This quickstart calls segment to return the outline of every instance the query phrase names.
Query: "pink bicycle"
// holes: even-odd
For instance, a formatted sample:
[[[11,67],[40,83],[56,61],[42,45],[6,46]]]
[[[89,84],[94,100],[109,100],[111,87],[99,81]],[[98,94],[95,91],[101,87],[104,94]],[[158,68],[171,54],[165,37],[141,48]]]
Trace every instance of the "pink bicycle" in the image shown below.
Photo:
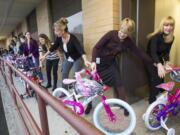
[[[106,134],[121,135],[128,135],[132,133],[135,127],[136,123],[136,116],[134,111],[131,106],[127,103],[119,99],[106,99],[106,98],[103,94],[107,89],[107,88],[102,82],[99,76],[96,72],[87,70],[83,70],[75,73],[75,78],[77,79],[67,79],[63,80],[63,83],[69,86],[68,90],[67,90],[63,88],[58,88],[53,92],[53,96],[57,97],[59,100],[63,100],[63,101],[67,106],[71,107],[73,111],[80,115],[84,114],[85,107],[98,96],[101,96],[101,103],[98,104],[95,109],[93,115],[93,119],[95,126]],[[124,109],[127,113],[128,111],[128,116],[124,116]],[[62,99],[62,95],[63,93],[64,97]]]

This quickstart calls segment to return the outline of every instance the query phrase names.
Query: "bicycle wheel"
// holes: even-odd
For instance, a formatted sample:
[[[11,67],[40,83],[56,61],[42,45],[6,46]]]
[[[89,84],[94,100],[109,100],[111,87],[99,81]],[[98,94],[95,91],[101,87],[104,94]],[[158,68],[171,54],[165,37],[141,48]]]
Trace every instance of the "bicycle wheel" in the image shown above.
[[[128,135],[132,133],[135,127],[136,123],[136,116],[134,111],[132,107],[127,103],[119,99],[108,99],[104,101],[109,105],[109,106],[111,110],[115,115],[116,119],[117,120],[113,122],[109,120],[109,118],[106,113],[105,109],[102,108],[104,107],[102,103],[99,103],[95,109],[93,115],[93,119],[95,126],[103,132],[108,135]],[[128,116],[125,116],[124,114],[124,110],[129,113]]]
[[[60,100],[62,100],[65,104],[66,106],[70,108],[79,115],[82,115],[84,113],[84,109],[82,105],[81,107],[81,104],[77,102],[73,99],[73,97],[66,89],[62,88],[56,88],[53,93],[52,95],[59,99]]]
[[[66,89],[62,88],[57,88],[53,91],[52,95],[60,100],[64,101],[65,100],[72,100],[72,97],[70,97],[70,94]]]
[[[145,121],[145,126],[149,129],[153,131],[157,130],[161,128],[161,125],[160,120],[158,120],[157,116],[164,108],[166,104],[164,104],[166,103],[160,100],[156,100],[158,101],[153,102],[148,108],[145,114],[144,123]],[[165,118],[162,119],[166,122],[168,118],[168,117],[161,116]]]

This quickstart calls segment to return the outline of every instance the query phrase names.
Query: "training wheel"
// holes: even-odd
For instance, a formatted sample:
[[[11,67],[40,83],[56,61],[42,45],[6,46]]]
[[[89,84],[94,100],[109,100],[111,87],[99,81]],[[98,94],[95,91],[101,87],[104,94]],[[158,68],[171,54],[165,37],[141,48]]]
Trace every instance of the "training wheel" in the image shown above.
[[[142,120],[144,121],[145,120],[145,116],[146,114],[145,112],[142,116]]]
[[[167,135],[175,135],[175,129],[173,128],[169,128],[171,129],[168,129]]]

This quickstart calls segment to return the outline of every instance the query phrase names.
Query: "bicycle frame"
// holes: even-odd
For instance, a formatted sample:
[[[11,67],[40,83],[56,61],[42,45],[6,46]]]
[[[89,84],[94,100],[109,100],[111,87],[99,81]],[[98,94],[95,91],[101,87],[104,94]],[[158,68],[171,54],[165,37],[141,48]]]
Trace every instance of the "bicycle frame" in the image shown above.
[[[174,94],[170,94],[168,91],[168,97],[166,105],[165,105],[163,110],[161,111],[160,112],[157,116],[157,120],[160,121],[161,121],[161,117],[165,118],[166,117],[170,115],[171,113],[174,117],[175,116],[180,112],[180,108],[177,112],[176,114],[174,111],[176,108],[176,107],[180,106],[180,88],[178,88]]]
[[[67,98],[74,97],[74,99],[75,101],[68,100],[64,100],[64,104],[71,106],[73,106],[73,110],[79,115],[82,115],[84,112],[84,107],[89,103],[95,98],[99,95],[96,95],[92,97],[86,98],[88,99],[83,101],[85,102],[81,103],[80,104],[79,99],[78,96],[80,95],[76,95],[75,91]],[[115,122],[116,121],[116,117],[112,111],[111,110],[108,104],[105,102],[106,98],[104,95],[101,95],[102,103],[109,119],[111,122]],[[79,108],[78,113],[77,111],[77,107]]]
[[[73,85],[72,92],[69,97],[66,98],[70,99],[70,98],[74,100],[75,101],[67,100],[65,98],[64,103],[67,105],[73,106],[73,110],[76,112],[77,112],[78,115],[82,115],[84,112],[84,107],[89,103],[95,98],[98,96],[101,96],[102,102],[103,105],[107,114],[107,117],[108,115],[110,121],[114,122],[116,121],[116,117],[115,116],[111,110],[108,104],[105,102],[106,98],[103,94],[103,93],[96,94],[93,96],[91,96],[87,98],[85,98],[85,100],[81,103],[79,99],[83,97],[82,95],[77,94],[75,89],[75,85],[76,81]],[[91,71],[86,70],[86,73],[93,76],[94,80],[99,81],[101,81],[100,78],[96,72],[95,74],[90,72]],[[79,74],[76,74],[76,79],[80,81],[82,84],[81,79],[81,78]],[[106,91],[107,89],[107,87],[103,87],[103,90]],[[84,87],[82,88],[84,92],[87,92]],[[78,113],[77,110],[77,106],[79,109]]]
[[[40,81],[38,77],[36,76],[38,75],[32,75],[34,74],[38,74],[36,73],[39,68],[30,68],[30,70],[25,72],[25,74],[29,79],[30,80],[35,83],[39,85],[40,85]],[[25,86],[26,92],[20,96],[23,98],[24,96],[27,97],[32,97],[35,93],[33,89],[27,84],[25,84]]]
[[[116,121],[116,117],[112,111],[111,110],[108,104],[105,102],[106,98],[103,94],[101,97],[102,97],[102,102],[106,112],[108,116],[110,121],[115,123]]]
[[[95,95],[91,97],[85,98],[82,103],[81,103],[80,99],[84,97],[83,96],[78,94],[76,94],[76,92],[74,88],[76,87],[73,86],[72,90],[71,88],[72,92],[70,95],[71,96],[68,96],[66,100],[66,97],[64,101],[63,101],[66,105],[73,106],[73,110],[76,112],[77,109],[75,108],[78,107],[79,108],[79,112],[77,112],[78,115],[82,115],[84,112],[85,105],[86,107],[88,104],[89,103],[92,101],[94,101],[92,100],[98,96],[99,95]],[[69,100],[67,99],[72,99],[75,101]]]

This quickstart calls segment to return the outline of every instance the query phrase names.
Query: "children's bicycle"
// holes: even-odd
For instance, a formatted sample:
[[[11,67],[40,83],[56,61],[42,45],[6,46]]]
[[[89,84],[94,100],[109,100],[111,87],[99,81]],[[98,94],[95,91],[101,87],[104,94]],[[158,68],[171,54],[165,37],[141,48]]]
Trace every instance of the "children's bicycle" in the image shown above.
[[[101,103],[98,104],[94,111],[93,115],[93,119],[95,126],[103,132],[108,135],[128,135],[132,133],[135,127],[136,123],[136,116],[134,111],[132,107],[127,103],[119,99],[106,99],[106,98],[103,93],[107,90],[108,87],[104,85],[97,72],[87,70],[83,70],[75,73],[75,79],[67,79],[63,80],[64,84],[68,85],[68,90],[67,90],[63,88],[58,88],[54,90],[53,95],[54,96],[61,100],[69,107],[75,112],[79,115],[85,114],[84,113],[84,111],[87,105],[92,101],[98,96],[101,96]]]
[[[21,57],[16,59],[16,64],[15,64],[17,69],[22,72],[22,73],[28,77],[28,79],[37,84],[40,85],[40,81],[38,77],[38,75],[40,68],[38,67],[31,67],[29,64],[29,63],[28,59],[24,57]],[[25,87],[26,91],[25,93],[20,95],[22,99],[23,98],[26,98],[35,96],[35,91],[26,83],[20,78],[20,79],[23,83]]]
[[[29,79],[30,80],[34,83],[38,85],[40,85],[40,81],[38,77],[39,68],[35,67],[34,68],[30,68],[25,74]],[[20,96],[23,98],[34,97],[34,95],[37,99],[35,91],[26,83],[25,82],[25,86],[26,92]]]
[[[175,84],[173,81],[169,81],[171,82],[161,84],[156,87],[161,88],[165,90],[166,92],[160,95],[155,102],[152,103],[148,108],[146,112],[143,116],[144,121],[147,128],[153,131],[160,129],[162,127],[167,130],[167,135],[175,135],[175,129],[167,127],[166,123],[170,115],[177,116],[177,115],[180,111],[180,88],[177,88],[174,94],[171,93]],[[180,82],[180,68],[174,68],[170,73],[170,75],[171,79],[177,82]]]

